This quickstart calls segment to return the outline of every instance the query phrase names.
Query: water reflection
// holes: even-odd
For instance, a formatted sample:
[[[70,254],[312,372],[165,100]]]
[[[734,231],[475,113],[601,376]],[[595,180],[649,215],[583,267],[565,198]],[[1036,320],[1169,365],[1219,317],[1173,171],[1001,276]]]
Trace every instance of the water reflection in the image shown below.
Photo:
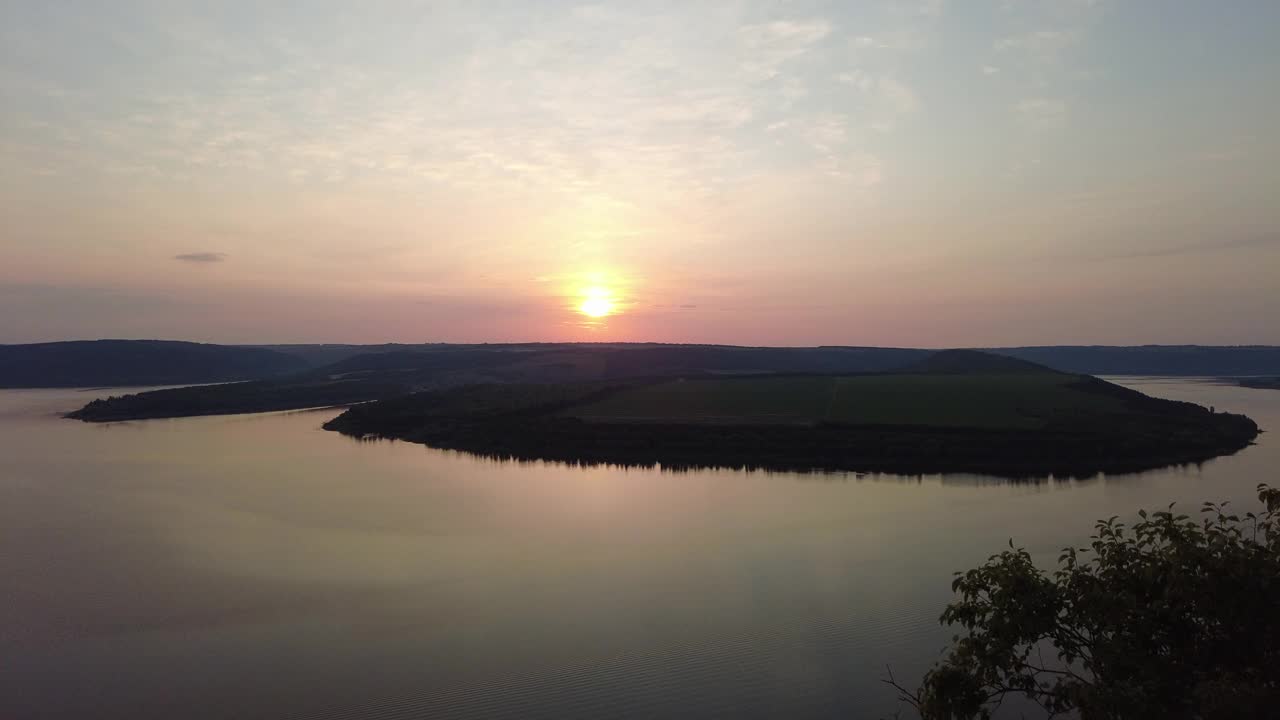
[[[928,483],[963,486],[1022,485],[1080,485],[1103,481],[1109,477],[1117,478],[1176,473],[1201,473],[1205,466],[1219,459],[1190,463],[1175,463],[1160,468],[1116,473],[1096,472],[1088,474],[1015,474],[943,473],[899,473],[864,471],[838,471],[815,467],[782,468],[749,464],[735,465],[627,462],[578,460],[532,459],[516,456],[424,447],[426,451],[453,459],[461,459],[494,469],[508,468],[512,471],[557,469],[569,472],[597,469],[610,473],[639,473],[699,474],[709,472],[728,472],[747,476],[784,477],[792,480],[812,482],[883,482],[923,484]],[[372,435],[356,437],[333,433],[343,441],[367,445],[404,445],[423,447],[413,443]]]
[[[422,717],[781,716],[804,718],[884,716],[894,709],[893,694],[878,682],[887,663],[900,678],[919,674],[950,636],[935,620],[949,596],[950,572],[977,564],[1012,537],[1050,563],[1059,549],[1087,537],[1095,518],[1178,503],[1192,509],[1206,499],[1246,502],[1280,457],[1269,436],[1235,456],[1187,467],[1137,474],[1015,483],[978,475],[799,474],[773,471],[681,470],[494,461],[402,443],[350,443],[318,427],[337,411],[168,420],[101,426],[59,420],[58,413],[84,403],[86,394],[67,391],[0,392],[0,575],[21,580],[0,586],[0,717],[374,717],[398,712]],[[1143,390],[1251,415],[1266,428],[1280,415],[1280,392],[1191,382],[1138,381]]]

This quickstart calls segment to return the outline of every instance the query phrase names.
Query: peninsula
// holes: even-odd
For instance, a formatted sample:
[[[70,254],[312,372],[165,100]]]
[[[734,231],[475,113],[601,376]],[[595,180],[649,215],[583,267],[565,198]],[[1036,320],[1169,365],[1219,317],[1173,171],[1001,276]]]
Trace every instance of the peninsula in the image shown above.
[[[1085,476],[1103,472],[1128,472],[1206,460],[1246,448],[1260,432],[1253,421],[1241,415],[1218,413],[1194,404],[1157,399],[1093,377],[1054,371],[1029,362],[971,351],[944,351],[896,372],[852,374],[790,374],[651,378],[609,382],[475,385],[413,394],[350,408],[324,427],[353,437],[396,439],[501,458],[684,467],[714,466],[914,473],[971,472],[1008,476],[1061,475]]]

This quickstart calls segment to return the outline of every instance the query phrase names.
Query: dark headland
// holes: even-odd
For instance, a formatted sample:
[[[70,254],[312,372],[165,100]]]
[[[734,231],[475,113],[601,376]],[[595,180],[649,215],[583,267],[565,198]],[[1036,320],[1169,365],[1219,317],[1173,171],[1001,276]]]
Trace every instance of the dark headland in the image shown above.
[[[717,346],[533,345],[525,346],[445,346],[354,355],[317,368],[252,381],[161,390],[95,400],[68,417],[97,422],[237,413],[352,405],[326,427],[354,437],[396,439],[504,458],[678,466],[717,466],[900,472],[977,472],[1006,475],[1085,474],[1134,471],[1205,460],[1237,451],[1254,441],[1259,429],[1245,416],[1214,412],[1194,404],[1156,399],[1087,375],[1057,371],[1023,359],[969,350],[941,351],[870,348],[740,348]]]
[[[871,372],[895,369],[928,356],[933,350],[844,346],[776,348],[635,343],[603,343],[308,345],[238,346],[153,340],[99,340],[0,346],[0,388],[153,386],[256,380],[280,380],[285,384],[314,380],[319,376],[389,367],[388,360],[410,370],[430,365],[439,370],[482,371],[501,363],[526,367],[523,380],[541,382],[590,378],[581,373],[551,377],[545,372],[552,366],[593,364],[602,375],[618,376],[647,367],[656,374],[705,370],[724,372]],[[1224,377],[1267,377],[1280,373],[1280,346],[1041,346],[986,349],[991,353],[1027,360],[1063,372],[1096,375],[1144,375]],[[495,360],[467,368],[467,356]]]
[[[0,388],[99,387],[114,387],[228,382],[263,378],[307,369],[309,363],[301,357],[269,349],[155,340],[95,340],[13,345],[0,345]]]
[[[95,401],[69,416],[95,422],[286,410],[358,403],[471,384],[591,382],[650,377],[670,377],[733,373],[850,373],[888,371],[924,360],[932,351],[884,348],[757,348],[718,346],[671,346],[636,344],[535,344],[483,346],[468,345],[390,346],[377,351],[347,356],[312,369],[240,383],[181,388],[131,394]],[[328,360],[352,348],[324,348],[318,357]]]
[[[816,469],[899,473],[970,472],[1008,476],[1061,475],[1087,476],[1102,472],[1130,472],[1206,460],[1246,448],[1259,433],[1255,422],[1241,415],[1218,413],[1194,404],[1157,399],[1089,376],[1057,372],[1029,362],[971,351],[944,351],[894,372],[851,374],[794,374],[676,377],[569,383],[474,385],[420,393],[352,407],[324,427],[353,437],[396,439],[499,458],[682,467],[721,466],[803,470]]]

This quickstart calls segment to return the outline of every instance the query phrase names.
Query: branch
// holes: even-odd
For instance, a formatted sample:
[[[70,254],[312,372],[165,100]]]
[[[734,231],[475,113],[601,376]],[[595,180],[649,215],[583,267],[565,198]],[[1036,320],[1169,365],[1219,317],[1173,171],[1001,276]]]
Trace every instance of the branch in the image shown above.
[[[899,695],[899,700],[907,703],[915,709],[919,714],[921,706],[919,696],[915,693],[909,691],[895,680],[890,666],[886,664],[887,679],[880,680],[889,685],[897,690]]]

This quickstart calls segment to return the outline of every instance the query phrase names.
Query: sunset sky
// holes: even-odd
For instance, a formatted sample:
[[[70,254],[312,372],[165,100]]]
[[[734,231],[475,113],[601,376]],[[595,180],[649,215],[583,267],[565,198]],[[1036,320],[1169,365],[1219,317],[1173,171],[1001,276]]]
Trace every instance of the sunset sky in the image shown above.
[[[1273,0],[886,0],[878,2],[318,2],[115,2],[6,2],[0,5],[0,343],[109,337],[239,342],[457,342],[559,340],[940,346],[1106,343],[1280,344],[1280,3]]]

